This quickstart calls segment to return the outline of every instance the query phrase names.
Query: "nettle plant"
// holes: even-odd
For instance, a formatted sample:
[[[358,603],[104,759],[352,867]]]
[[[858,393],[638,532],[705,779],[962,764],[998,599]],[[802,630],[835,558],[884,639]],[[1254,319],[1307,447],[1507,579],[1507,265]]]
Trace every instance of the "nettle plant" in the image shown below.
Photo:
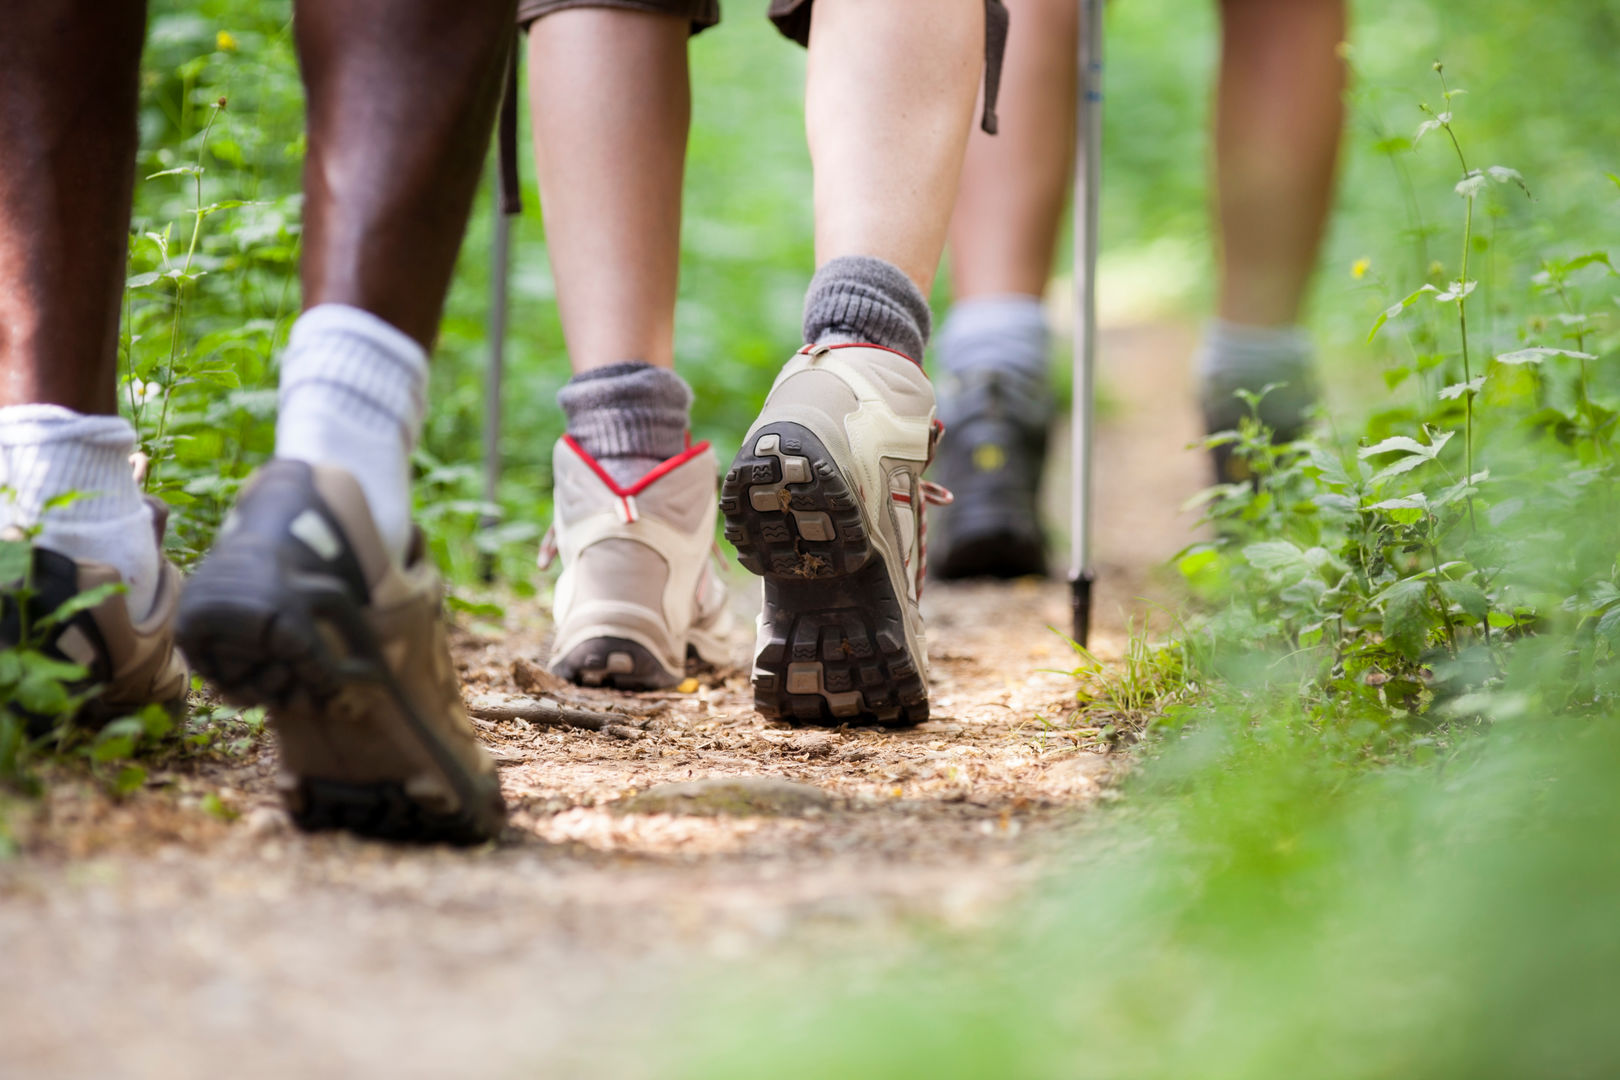
[[[1424,282],[1378,316],[1368,341],[1389,341],[1398,358],[1385,373],[1391,391],[1410,380],[1418,390],[1411,405],[1375,416],[1373,433],[1345,451],[1311,440],[1276,446],[1255,418],[1211,440],[1229,442],[1255,475],[1252,483],[1219,486],[1205,493],[1206,515],[1219,539],[1190,548],[1180,562],[1186,575],[1228,601],[1205,624],[1215,643],[1229,652],[1282,647],[1277,669],[1315,691],[1371,705],[1382,716],[1477,716],[1493,691],[1502,691],[1521,641],[1538,641],[1538,656],[1557,667],[1555,705],[1582,706],[1614,692],[1615,649],[1620,645],[1620,524],[1613,445],[1618,390],[1604,360],[1616,347],[1610,318],[1617,274],[1607,251],[1547,260],[1527,279],[1523,315],[1511,348],[1484,350],[1472,325],[1475,259],[1488,248],[1474,228],[1484,200],[1530,197],[1529,187],[1513,168],[1471,166],[1456,127],[1453,103],[1464,91],[1450,88],[1438,63],[1444,108],[1429,109],[1409,147],[1439,139],[1455,157],[1461,174],[1453,190],[1462,203],[1461,253],[1455,273]],[[1247,397],[1252,417],[1263,394]]]

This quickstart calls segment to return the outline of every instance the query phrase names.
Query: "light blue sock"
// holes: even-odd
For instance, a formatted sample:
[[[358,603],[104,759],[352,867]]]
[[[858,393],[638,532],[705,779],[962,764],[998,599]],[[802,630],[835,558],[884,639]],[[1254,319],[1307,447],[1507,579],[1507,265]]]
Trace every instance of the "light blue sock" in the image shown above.
[[[1045,387],[1050,365],[1050,329],[1040,297],[1009,294],[970,298],[953,304],[939,335],[937,354],[942,371],[959,379],[984,371],[997,371],[1030,385]]]

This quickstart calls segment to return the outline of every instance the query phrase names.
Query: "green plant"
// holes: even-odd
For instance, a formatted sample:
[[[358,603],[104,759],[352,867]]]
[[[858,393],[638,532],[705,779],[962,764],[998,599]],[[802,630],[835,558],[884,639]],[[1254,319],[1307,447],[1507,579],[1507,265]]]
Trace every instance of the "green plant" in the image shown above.
[[[1217,539],[1190,548],[1179,561],[1183,572],[1218,609],[1198,628],[1214,654],[1235,662],[1257,650],[1282,649],[1282,657],[1268,661],[1267,678],[1297,682],[1307,701],[1330,712],[1421,725],[1465,714],[1481,693],[1505,686],[1513,650],[1529,636],[1583,644],[1571,653],[1571,686],[1596,691],[1595,669],[1613,662],[1620,615],[1606,623],[1620,537],[1612,507],[1617,474],[1609,446],[1614,382],[1596,380],[1591,365],[1614,344],[1607,321],[1580,309],[1580,293],[1615,277],[1606,252],[1543,261],[1526,283],[1531,300],[1555,298],[1562,311],[1526,315],[1516,347],[1481,365],[1470,320],[1473,256],[1483,249],[1476,233],[1477,205],[1493,185],[1529,192],[1518,172],[1502,167],[1471,169],[1456,129],[1454,103],[1463,92],[1448,86],[1438,63],[1445,108],[1430,110],[1410,145],[1415,150],[1430,133],[1443,133],[1464,175],[1453,189],[1463,200],[1459,272],[1442,286],[1426,281],[1380,314],[1368,340],[1418,317],[1387,367],[1391,389],[1415,374],[1436,373],[1439,384],[1412,405],[1375,413],[1369,433],[1352,449],[1316,439],[1275,447],[1255,418],[1216,438],[1249,464],[1254,483],[1217,487],[1202,498]],[[1451,339],[1428,324],[1428,312],[1455,309]],[[1555,344],[1530,344],[1552,327],[1564,337]]]

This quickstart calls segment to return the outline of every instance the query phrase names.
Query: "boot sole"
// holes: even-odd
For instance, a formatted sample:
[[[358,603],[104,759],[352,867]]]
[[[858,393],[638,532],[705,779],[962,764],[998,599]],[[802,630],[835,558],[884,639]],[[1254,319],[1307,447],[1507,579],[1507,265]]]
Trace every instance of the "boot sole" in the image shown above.
[[[930,574],[945,580],[955,580],[979,578],[1012,579],[1028,576],[1046,576],[1048,570],[1044,546],[1040,539],[1018,529],[990,527],[982,529],[965,528],[958,532],[954,523],[947,543],[937,562],[931,560]]]
[[[669,673],[645,646],[626,638],[602,637],[585,640],[566,655],[551,662],[550,669],[553,674],[581,686],[629,691],[648,691],[664,689],[678,685],[685,677],[684,671],[678,675]]]
[[[475,844],[497,837],[505,820],[498,788],[465,768],[413,703],[388,666],[363,615],[338,579],[309,574],[286,580],[265,568],[276,566],[272,545],[248,545],[248,538],[238,538],[235,551],[216,552],[188,582],[178,616],[177,637],[188,660],[234,704],[268,706],[284,764],[295,780],[283,791],[295,824],[307,831],[344,830],[365,836],[403,842]],[[455,797],[446,799],[442,790],[412,791],[408,779],[436,773]]]
[[[864,719],[890,726],[911,726],[929,718],[927,693],[918,662],[907,645],[903,600],[896,595],[884,558],[872,541],[859,502],[830,452],[810,430],[796,423],[780,422],[764,426],[740,452],[722,483],[720,508],[725,518],[725,536],[736,548],[742,565],[764,579],[764,624],[769,628],[754,662],[755,709],[767,717],[829,726]]]

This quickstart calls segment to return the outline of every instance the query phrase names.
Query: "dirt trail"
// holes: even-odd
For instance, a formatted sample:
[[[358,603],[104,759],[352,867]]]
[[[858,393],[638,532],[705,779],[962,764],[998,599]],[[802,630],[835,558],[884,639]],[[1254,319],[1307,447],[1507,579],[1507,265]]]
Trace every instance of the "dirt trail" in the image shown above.
[[[827,932],[842,942],[896,935],[917,918],[967,925],[982,920],[1040,870],[1043,853],[1104,789],[1113,766],[1091,731],[1072,723],[1073,680],[1041,670],[1074,666],[1048,625],[1067,625],[1066,587],[1025,581],[1008,587],[932,587],[927,602],[933,658],[933,720],[913,731],[797,729],[761,721],[750,709],[740,640],[737,669],[693,692],[637,696],[638,723],[612,733],[487,723],[514,815],[508,841],[473,853],[407,850],[291,831],[271,794],[272,750],[263,738],[214,757],[181,761],[119,804],[69,776],[18,823],[25,854],[0,865],[0,1073],[8,1077],[596,1075],[580,1058],[680,1000],[694,968],[746,955],[750,964]],[[1190,336],[1176,328],[1111,332],[1103,342],[1108,382],[1121,406],[1101,439],[1099,543],[1102,571],[1098,653],[1118,655],[1125,611],[1154,589],[1151,568],[1184,544],[1188,521],[1175,510],[1203,479],[1198,459],[1182,452],[1195,424],[1181,388]],[[534,607],[508,611],[505,626],[462,629],[455,647],[472,694],[513,694],[544,681],[531,662],[545,656],[544,619]],[[765,789],[706,794],[708,814],[657,797],[656,784],[744,777]],[[230,825],[203,810],[210,791],[239,816]],[[736,813],[743,797],[766,811]],[[758,586],[740,583],[742,609]]]

